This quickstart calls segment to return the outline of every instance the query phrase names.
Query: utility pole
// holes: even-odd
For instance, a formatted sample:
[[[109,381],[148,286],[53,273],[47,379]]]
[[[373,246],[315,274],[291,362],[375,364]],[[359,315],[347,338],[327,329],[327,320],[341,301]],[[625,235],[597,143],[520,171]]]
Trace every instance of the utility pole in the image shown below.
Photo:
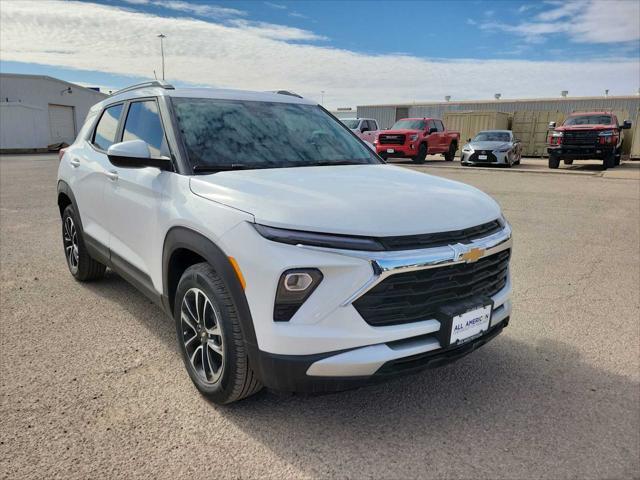
[[[165,63],[163,45],[163,39],[167,36],[161,33],[156,36],[161,39],[160,40],[161,46],[162,68],[162,79],[164,82],[165,78]]]

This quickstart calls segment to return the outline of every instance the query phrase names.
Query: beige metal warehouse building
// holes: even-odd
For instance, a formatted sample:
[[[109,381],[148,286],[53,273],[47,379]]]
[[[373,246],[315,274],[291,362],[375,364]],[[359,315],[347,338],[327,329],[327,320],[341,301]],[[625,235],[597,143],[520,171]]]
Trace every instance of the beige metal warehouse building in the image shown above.
[[[0,77],[0,152],[21,151],[45,151],[51,144],[72,143],[83,122],[90,107],[107,97],[104,93],[61,80],[46,76],[2,73]]]

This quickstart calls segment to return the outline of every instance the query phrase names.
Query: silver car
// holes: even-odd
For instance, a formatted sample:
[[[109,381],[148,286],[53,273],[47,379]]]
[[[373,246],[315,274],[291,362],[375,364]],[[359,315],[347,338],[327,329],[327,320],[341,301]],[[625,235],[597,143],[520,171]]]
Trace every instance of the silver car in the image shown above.
[[[514,138],[512,131],[506,130],[489,130],[487,131],[481,131],[462,148],[461,157],[461,165],[468,165],[484,164],[495,165],[503,165],[507,167],[520,163],[522,152],[522,145],[520,141]]]

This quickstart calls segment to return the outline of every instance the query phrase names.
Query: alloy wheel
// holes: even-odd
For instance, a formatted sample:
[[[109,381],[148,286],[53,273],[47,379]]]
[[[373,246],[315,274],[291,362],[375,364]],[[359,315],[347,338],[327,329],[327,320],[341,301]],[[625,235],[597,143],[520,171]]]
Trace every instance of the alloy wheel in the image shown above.
[[[220,379],[224,366],[224,351],[219,309],[207,296],[203,291],[197,288],[191,288],[185,294],[182,300],[181,311],[181,334],[187,357],[195,372],[202,382],[209,384],[214,384]]]
[[[70,269],[73,274],[78,273],[79,263],[78,236],[76,227],[71,216],[67,216],[63,225],[63,242],[65,251],[65,255]]]

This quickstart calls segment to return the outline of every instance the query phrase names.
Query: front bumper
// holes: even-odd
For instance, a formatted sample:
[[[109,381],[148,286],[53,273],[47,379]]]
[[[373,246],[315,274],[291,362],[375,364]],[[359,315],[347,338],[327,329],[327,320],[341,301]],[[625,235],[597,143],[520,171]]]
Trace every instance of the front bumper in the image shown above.
[[[487,159],[480,159],[479,156],[481,152],[471,151],[461,153],[461,163],[464,165],[505,165],[509,163],[509,159],[510,151],[504,152],[493,151],[484,153],[481,155],[487,155]]]
[[[419,250],[374,252],[340,250],[299,245],[288,245],[267,240],[260,236],[250,224],[242,223],[223,236],[224,251],[235,257],[246,280],[246,295],[258,344],[253,346],[252,367],[265,385],[278,390],[303,391],[324,391],[344,388],[392,373],[391,365],[417,356],[430,358],[429,363],[435,363],[441,353],[448,358],[446,345],[439,342],[441,323],[435,317],[395,325],[375,326],[367,324],[352,303],[391,275],[464,263],[463,256],[472,247],[480,249],[485,257],[511,248],[511,228],[507,223],[502,230],[466,245],[459,244]],[[308,267],[320,268],[325,278],[289,322],[273,322],[273,310],[277,281],[284,270]],[[490,327],[502,329],[511,313],[511,282],[508,276],[505,286],[491,298],[494,306]],[[478,346],[483,343],[481,337],[470,342]]]
[[[566,159],[603,159],[612,153],[616,147],[615,145],[601,145],[563,145],[555,147],[548,147],[547,151],[550,156],[554,156]]]
[[[417,153],[417,146],[413,142],[409,142],[409,143],[401,145],[376,145],[376,151],[381,157],[386,158],[409,158],[414,157]],[[393,152],[389,152],[389,150],[393,150]]]

